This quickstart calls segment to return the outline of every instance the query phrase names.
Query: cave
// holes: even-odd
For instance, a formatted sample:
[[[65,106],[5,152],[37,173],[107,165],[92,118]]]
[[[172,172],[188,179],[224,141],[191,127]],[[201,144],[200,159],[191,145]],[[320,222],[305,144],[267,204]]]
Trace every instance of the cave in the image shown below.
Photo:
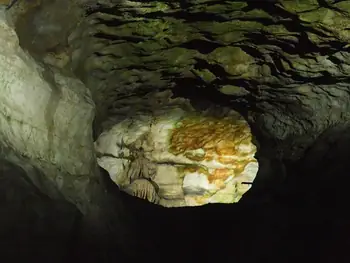
[[[342,0],[276,0],[264,1],[246,0],[230,1],[208,0],[0,0],[0,259],[4,262],[208,262],[350,262],[350,218],[347,213],[349,188],[350,124],[350,2]]]

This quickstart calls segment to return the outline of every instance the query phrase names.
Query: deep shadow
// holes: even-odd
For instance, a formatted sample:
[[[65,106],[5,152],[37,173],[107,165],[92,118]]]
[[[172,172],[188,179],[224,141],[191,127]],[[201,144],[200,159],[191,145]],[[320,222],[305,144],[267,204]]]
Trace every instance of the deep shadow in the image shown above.
[[[105,172],[101,174],[107,192],[115,199],[126,205],[119,210],[119,217],[129,216],[131,223],[130,235],[136,242],[128,248],[134,252],[134,258],[128,258],[121,247],[115,244],[113,235],[98,240],[93,238],[87,239],[81,224],[81,214],[67,202],[56,202],[41,193],[27,178],[24,171],[15,165],[3,161],[0,165],[0,195],[1,261],[6,262],[141,262],[147,261],[156,262],[283,262],[350,262],[348,250],[350,243],[350,222],[348,214],[349,199],[349,180],[350,132],[347,126],[331,129],[325,132],[306,153],[304,157],[296,161],[278,160],[265,149],[273,146],[266,142],[263,134],[258,134],[258,128],[253,127],[253,131],[261,144],[257,157],[261,166],[256,180],[251,190],[245,195],[240,203],[228,205],[212,204],[201,207],[167,209],[127,195],[121,192]],[[207,68],[220,77],[209,85],[201,80],[190,78],[178,78],[175,96],[188,97],[198,109],[202,109],[213,103],[230,107],[245,115],[245,109],[233,102],[234,98],[223,95],[216,88],[215,84],[233,84],[244,87],[248,85],[242,80],[230,80],[222,67],[209,65],[197,58],[196,69]],[[279,41],[273,41],[258,33],[245,35],[256,45],[271,44],[278,46],[288,53],[318,53],[324,55],[342,48],[345,44],[340,41],[324,48],[317,47],[308,40],[306,32],[313,32],[311,28],[301,24],[296,15],[289,13],[270,2],[250,1],[244,11],[262,9],[274,16],[281,16],[285,18],[283,24],[291,32],[301,32],[297,48],[293,49],[292,43],[284,45]],[[46,47],[54,48],[63,44],[60,40],[65,38],[66,30],[54,38],[48,35],[46,41],[40,41],[40,48],[33,50],[39,53],[46,51]],[[188,21],[227,21],[223,17],[205,13],[197,13],[189,18],[185,17]],[[111,40],[123,40],[136,43],[145,39],[139,36],[127,37],[98,33],[94,37]],[[328,75],[313,79],[306,79],[294,74],[292,78],[301,82],[326,83],[336,83],[336,80]],[[258,56],[256,49],[242,48],[253,56]],[[208,52],[217,46],[211,42],[202,52]],[[177,18],[184,18],[184,11],[171,14]],[[190,6],[187,1],[181,1],[184,10]],[[198,43],[188,42],[185,47],[190,48]],[[208,39],[214,41],[213,36],[202,34]],[[160,17],[161,13],[154,13],[149,16]],[[117,9],[111,10],[110,14],[116,14]],[[277,74],[278,64],[272,73]],[[88,12],[99,11],[97,7]],[[120,25],[120,21],[115,21],[115,26]],[[254,101],[250,100],[250,105],[254,105]]]
[[[141,224],[145,226],[143,235],[153,237],[160,258],[167,258],[168,262],[177,262],[185,259],[189,262],[214,262],[222,258],[231,259],[236,262],[294,262],[302,260],[314,262],[347,262],[350,258],[346,248],[349,244],[350,221],[347,211],[349,200],[349,193],[348,188],[350,181],[349,172],[350,140],[349,129],[345,127],[339,127],[330,130],[323,134],[307,152],[305,157],[293,163],[285,163],[286,179],[273,186],[263,186],[251,189],[240,203],[231,205],[214,204],[191,208],[178,208],[168,209],[150,204],[145,201],[121,193],[121,197],[134,216]],[[279,174],[281,165],[276,165],[274,160],[270,166],[270,172]]]
[[[125,206],[125,210],[121,214],[127,213],[132,219],[137,231],[131,234],[138,241],[134,245],[135,257],[131,260],[126,257],[121,247],[104,245],[113,243],[108,236],[100,245],[92,240],[83,240],[78,236],[83,235],[71,228],[79,229],[79,214],[68,204],[57,204],[40,193],[25,177],[24,171],[14,165],[2,162],[0,192],[1,210],[1,239],[4,262],[11,262],[33,260],[37,262],[86,262],[136,262],[147,259],[153,262],[220,262],[221,258],[237,262],[295,262],[303,260],[313,262],[346,262],[350,259],[346,249],[349,245],[350,222],[347,210],[349,199],[348,193],[349,179],[350,134],[348,127],[338,127],[325,132],[306,153],[305,157],[294,163],[286,163],[287,179],[275,186],[261,186],[260,189],[253,187],[240,203],[228,205],[216,204],[187,208],[164,208],[130,196],[119,191],[117,186],[112,183],[106,172],[102,174],[108,192],[112,192]],[[278,173],[278,166],[270,162],[267,172]]]
[[[71,241],[75,232],[76,223],[79,222],[81,216],[79,211],[71,204],[65,201],[52,200],[41,192],[30,180],[23,169],[18,166],[3,159],[0,159],[0,253],[1,261],[6,262],[63,262],[70,257],[71,249]]]

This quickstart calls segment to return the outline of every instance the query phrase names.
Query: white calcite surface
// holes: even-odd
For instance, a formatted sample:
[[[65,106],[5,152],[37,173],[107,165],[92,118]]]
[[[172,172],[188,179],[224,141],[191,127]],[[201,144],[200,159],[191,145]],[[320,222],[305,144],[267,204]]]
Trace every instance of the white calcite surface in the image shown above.
[[[250,187],[258,171],[258,164],[254,157],[256,148],[251,141],[251,131],[245,120],[236,111],[225,109],[209,109],[204,112],[200,113],[186,106],[188,102],[182,99],[172,99],[169,90],[149,97],[164,97],[163,104],[155,108],[149,103],[147,115],[145,109],[135,110],[123,119],[118,119],[115,124],[101,134],[95,143],[95,148],[98,154],[98,164],[108,171],[113,181],[123,189],[130,189],[130,185],[136,180],[145,179],[154,184],[147,184],[150,196],[146,196],[145,191],[140,191],[140,184],[138,183],[135,191],[126,191],[129,193],[165,206],[195,206],[210,203],[230,203],[237,202]],[[142,102],[138,101],[137,109]]]
[[[18,38],[14,30],[8,24],[5,17],[5,12],[2,8],[0,12],[0,136],[0,149],[5,156],[14,155],[22,157],[34,165],[43,168],[49,179],[59,188],[63,188],[67,183],[61,174],[69,174],[77,177],[90,175],[93,171],[95,154],[93,146],[91,125],[94,117],[94,105],[89,92],[82,82],[74,78],[63,75],[53,68],[44,67],[32,58],[28,53],[21,49]],[[51,167],[51,173],[45,169]]]
[[[83,216],[79,215],[80,226],[87,240],[94,240],[97,244],[106,240],[105,236],[114,237],[119,236],[115,241],[118,246],[123,246],[129,239],[130,228],[127,216],[123,215],[123,205],[119,199],[113,197],[107,192],[99,175],[93,141],[92,132],[92,125],[95,107],[88,90],[82,82],[73,77],[64,75],[63,71],[53,66],[43,65],[35,60],[26,52],[21,49],[16,33],[7,23],[4,10],[0,5],[0,157],[18,165],[26,172],[25,185],[34,184],[39,191],[47,195],[51,199],[63,201],[58,203],[60,210],[65,202],[69,201],[79,209]],[[32,215],[31,204],[25,202],[26,208]],[[7,198],[21,201],[21,196],[11,196]],[[42,218],[42,213],[39,208],[34,211]],[[9,219],[8,215],[1,214],[2,219]],[[9,193],[16,193],[16,189],[9,189]],[[58,221],[67,219],[62,217]]]

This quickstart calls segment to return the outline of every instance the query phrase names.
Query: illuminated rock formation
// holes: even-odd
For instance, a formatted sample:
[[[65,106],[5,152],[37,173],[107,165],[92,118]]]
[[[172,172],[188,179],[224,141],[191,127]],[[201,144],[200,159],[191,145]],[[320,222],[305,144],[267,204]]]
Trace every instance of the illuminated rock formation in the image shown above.
[[[92,145],[90,126],[94,116],[94,103],[91,99],[91,95],[82,82],[75,78],[63,74],[54,68],[50,68],[40,64],[19,46],[19,40],[14,30],[7,24],[4,13],[0,12],[0,85],[1,89],[0,96],[0,125],[1,147],[6,154],[12,151],[30,159],[34,163],[46,169],[59,169],[70,174],[91,174],[91,168],[94,161],[94,154]],[[60,188],[64,184],[57,174],[53,173],[50,181],[57,182]]]
[[[131,221],[118,210],[122,207],[121,200],[114,198],[107,191],[100,175],[95,156],[92,134],[92,124],[94,116],[95,105],[91,98],[91,94],[84,84],[72,74],[53,65],[47,65],[40,60],[41,56],[34,58],[23,46],[23,42],[9,21],[9,11],[5,11],[4,6],[0,6],[0,179],[1,183],[0,192],[1,219],[0,228],[2,247],[2,260],[10,262],[32,261],[43,262],[60,262],[66,255],[72,234],[78,227],[84,234],[84,242],[93,241],[100,244],[109,236],[113,236],[108,246],[115,248],[117,242],[122,246],[127,242],[130,231],[125,236],[125,226]],[[116,234],[125,237],[115,239]],[[120,220],[126,222],[118,224]]]
[[[149,196],[143,191],[133,191],[134,195],[168,206],[194,206],[209,203],[236,203],[250,187],[256,175],[258,168],[258,162],[253,158],[257,148],[252,144],[250,128],[244,119],[236,111],[225,109],[210,109],[202,113],[186,110],[180,105],[173,105],[169,107],[164,104],[164,109],[160,108],[149,113],[140,112],[117,123],[110,129],[101,134],[95,144],[99,156],[98,161],[101,166],[108,171],[113,181],[119,185],[121,189],[128,189],[135,180],[146,179],[156,184],[158,189],[146,186],[149,191]],[[162,92],[163,96],[169,96],[169,92]],[[155,194],[159,195],[160,199],[154,198]]]
[[[6,162],[0,162],[0,169],[10,181],[1,184],[0,197],[14,196],[7,205],[22,204],[20,186],[32,181],[37,189],[53,199],[66,199],[83,212],[82,221],[78,223],[80,241],[87,242],[77,254],[86,256],[88,260],[78,259],[71,262],[112,262],[139,262],[156,257],[176,262],[216,262],[219,254],[238,262],[294,262],[308,257],[298,253],[295,244],[310,254],[311,261],[335,262],[334,255],[347,254],[347,242],[334,242],[334,230],[338,228],[346,241],[346,208],[348,204],[348,174],[350,103],[350,67],[349,0],[284,0],[262,1],[182,0],[177,1],[99,0],[0,0],[0,130],[1,156],[25,170],[28,181],[10,177]],[[242,113],[249,122],[259,147],[256,157],[259,162],[259,174],[239,205],[212,205],[199,208],[165,209],[161,207],[192,206],[215,202],[235,203],[250,186],[258,168],[247,124],[232,109]],[[92,141],[96,141],[99,164],[107,169],[115,183],[111,182],[108,174],[99,174]],[[310,237],[296,242],[294,232],[309,233]],[[7,26],[4,19],[5,5],[16,3],[6,11],[6,17],[15,30]],[[22,260],[1,260],[5,262],[32,262],[24,255]],[[1,211],[1,218],[14,223],[6,212]],[[128,196],[134,195],[160,205],[155,205]],[[126,260],[119,259],[122,250],[128,251]],[[99,250],[101,256],[96,259],[90,256]],[[130,195],[119,193],[116,184]],[[128,209],[136,220],[129,220]],[[308,209],[316,204],[318,212]],[[328,257],[323,257],[325,249],[330,251]],[[128,200],[126,209],[120,200]],[[8,224],[17,229],[21,224]],[[294,213],[302,206],[300,215]],[[136,247],[133,240],[140,240]],[[327,233],[325,226],[332,229]]]

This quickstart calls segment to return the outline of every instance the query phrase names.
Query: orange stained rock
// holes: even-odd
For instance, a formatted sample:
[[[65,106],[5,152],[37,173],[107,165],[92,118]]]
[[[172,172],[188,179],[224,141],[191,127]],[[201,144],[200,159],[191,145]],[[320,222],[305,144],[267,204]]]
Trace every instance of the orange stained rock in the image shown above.
[[[235,167],[234,170],[236,175],[238,175],[242,173],[247,165],[251,162],[256,161],[251,159],[247,159],[242,161],[238,161],[235,163]]]
[[[217,157],[217,161],[223,164],[235,164],[237,162],[234,158],[234,156],[230,155],[220,155]]]
[[[205,155],[201,156],[203,155],[196,155],[188,152],[184,154],[188,159],[195,161],[201,161],[205,159]]]
[[[190,167],[185,167],[183,171],[185,174],[188,173],[193,173],[195,172],[204,174],[208,176],[210,175],[208,171],[202,167],[200,166],[192,166]]]
[[[215,180],[214,183],[216,186],[216,187],[220,189],[220,190],[225,189],[226,185],[224,182],[224,181],[219,180]]]
[[[216,169],[211,174],[207,171],[200,171],[199,167],[196,168],[192,167],[191,172],[200,172],[207,175],[210,183],[214,184],[219,188],[225,187],[224,181],[231,176],[239,176],[244,170],[248,163],[256,161],[252,156],[255,152],[240,152],[239,146],[244,145],[251,145],[252,136],[248,124],[239,120],[237,122],[228,118],[219,120],[213,118],[196,116],[196,117],[189,117],[183,120],[172,132],[170,139],[170,151],[176,154],[184,153],[187,158],[196,161],[201,161],[203,160],[210,161],[214,160],[225,165],[230,165],[233,169],[224,168]],[[198,149],[203,149],[205,154],[199,158],[186,153]],[[253,151],[255,147],[251,147]]]
[[[178,154],[182,153],[188,150],[203,149],[207,151],[210,149],[217,148],[217,150],[224,152],[233,153],[235,152],[234,147],[238,143],[243,140],[251,137],[249,128],[247,124],[241,122],[233,123],[233,121],[229,119],[215,119],[211,117],[189,117],[183,120],[178,127],[173,130],[170,139],[170,149],[173,153]]]
[[[237,153],[235,149],[236,144],[235,143],[233,140],[223,140],[216,144],[216,145],[215,149],[217,154],[220,155],[236,155]]]
[[[234,173],[232,169],[222,168],[220,169],[215,169],[213,173],[211,173],[208,177],[209,182],[212,183],[215,181],[220,181],[224,182],[228,177],[234,175]],[[220,185],[222,184],[220,183],[219,183]]]
[[[203,158],[207,161],[210,161],[214,159],[216,155],[215,156],[215,151],[212,149],[210,149],[206,151],[205,154],[205,158]]]

